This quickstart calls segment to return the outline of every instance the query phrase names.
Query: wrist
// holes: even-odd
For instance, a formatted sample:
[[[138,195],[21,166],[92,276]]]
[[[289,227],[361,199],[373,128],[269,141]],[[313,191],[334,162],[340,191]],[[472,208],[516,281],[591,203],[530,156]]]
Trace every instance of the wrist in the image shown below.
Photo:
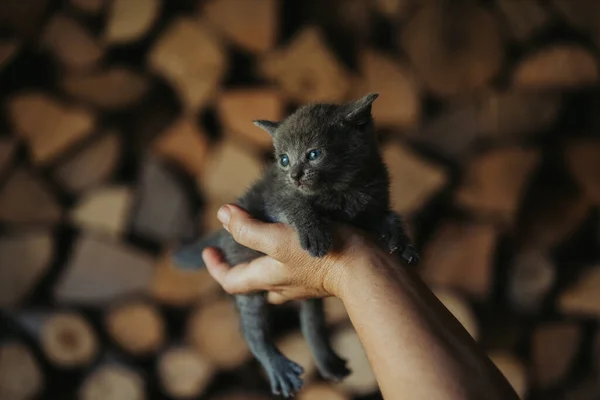
[[[371,288],[379,286],[393,279],[393,269],[397,267],[389,255],[379,248],[368,247],[353,255],[334,275],[334,279],[330,285],[331,294],[337,297],[344,303],[352,299],[356,299],[358,293],[365,293]]]

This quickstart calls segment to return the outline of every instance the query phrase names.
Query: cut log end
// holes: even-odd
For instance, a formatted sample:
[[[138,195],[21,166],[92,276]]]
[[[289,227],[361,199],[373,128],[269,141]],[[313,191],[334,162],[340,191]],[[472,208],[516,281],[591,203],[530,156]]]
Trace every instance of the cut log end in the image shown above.
[[[241,332],[239,316],[233,303],[228,299],[213,302],[204,306],[200,306],[188,321],[187,334],[188,339],[200,353],[205,355],[209,360],[222,369],[231,369],[240,365],[250,358],[251,354],[244,338]]]
[[[356,331],[350,325],[334,333],[332,337],[332,346],[339,355],[348,361],[347,366],[353,372],[345,380],[339,383],[338,387],[347,393],[357,396],[361,396],[375,393],[378,389],[378,385],[370,364]]]
[[[108,313],[105,318],[105,324],[110,335],[120,346],[130,353],[136,355],[146,355],[156,352],[163,344],[165,337],[165,325],[162,316],[157,309],[147,302],[141,301],[129,301],[123,304],[115,305]]]
[[[45,384],[45,380],[36,360],[28,348],[23,344],[16,342],[8,342],[0,344],[0,398],[8,400],[28,400],[37,397],[42,390]]]
[[[177,399],[192,399],[201,396],[204,390],[210,382],[215,372],[214,366],[197,352],[194,349],[182,346],[170,348],[161,355],[159,360],[158,367],[159,379],[166,393],[171,397]]]
[[[42,346],[47,357],[56,365],[66,368],[78,367],[89,365],[97,355],[99,350],[99,343],[96,335],[91,326],[84,318],[77,314],[64,312],[56,314],[49,317],[43,324],[41,335]]]
[[[117,364],[105,364],[93,371],[85,380],[80,388],[79,397],[82,400],[121,400],[125,399],[132,400],[146,400],[147,396],[141,376],[131,368]]]

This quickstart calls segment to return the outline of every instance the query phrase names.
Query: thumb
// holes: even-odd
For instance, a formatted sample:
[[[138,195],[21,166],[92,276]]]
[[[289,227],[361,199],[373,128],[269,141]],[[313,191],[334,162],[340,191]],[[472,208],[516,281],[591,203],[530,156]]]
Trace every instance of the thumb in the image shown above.
[[[285,258],[291,237],[294,233],[290,226],[279,223],[267,223],[259,220],[253,217],[246,211],[236,205],[228,204],[220,208],[217,214],[218,219],[222,222],[224,228],[231,234],[235,241],[245,246],[273,257],[281,261]]]

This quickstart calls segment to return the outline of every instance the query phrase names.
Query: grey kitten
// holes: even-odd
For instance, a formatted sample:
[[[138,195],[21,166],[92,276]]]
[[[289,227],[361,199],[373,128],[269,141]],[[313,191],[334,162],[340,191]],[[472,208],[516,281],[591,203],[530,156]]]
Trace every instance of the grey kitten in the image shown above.
[[[405,232],[400,216],[390,210],[388,173],[378,148],[373,130],[371,107],[378,94],[372,93],[356,101],[340,105],[328,104],[311,104],[303,106],[280,122],[261,120],[253,122],[274,137],[275,162],[268,167],[264,174],[236,203],[258,219],[268,222],[284,222],[294,227],[298,234],[301,245],[312,257],[322,257],[332,249],[333,243],[330,223],[335,220],[345,222],[378,235],[389,252],[398,252],[408,264],[417,262],[418,256]],[[275,347],[268,329],[268,305],[264,292],[246,295],[236,295],[235,300],[240,313],[243,333],[251,351],[264,368],[269,378],[272,392],[287,397],[293,396],[302,386],[302,367],[287,358]],[[336,381],[342,380],[350,373],[345,360],[338,356],[331,347],[327,334],[322,299],[310,299],[301,301],[300,322],[302,331],[315,358],[318,369],[323,377]],[[175,262],[184,267],[203,267],[201,251],[208,246],[218,246],[231,266],[265,255],[238,244],[224,229],[182,248],[175,255]]]

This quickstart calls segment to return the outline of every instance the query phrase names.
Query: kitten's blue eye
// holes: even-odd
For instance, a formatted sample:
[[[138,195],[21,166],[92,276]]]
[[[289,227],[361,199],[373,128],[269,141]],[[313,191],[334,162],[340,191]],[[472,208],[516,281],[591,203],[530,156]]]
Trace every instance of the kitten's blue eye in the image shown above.
[[[314,160],[318,158],[321,154],[321,151],[319,150],[311,150],[308,154],[308,159],[310,160]]]
[[[289,164],[289,157],[285,154],[280,157],[280,163],[283,167],[287,167]]]

